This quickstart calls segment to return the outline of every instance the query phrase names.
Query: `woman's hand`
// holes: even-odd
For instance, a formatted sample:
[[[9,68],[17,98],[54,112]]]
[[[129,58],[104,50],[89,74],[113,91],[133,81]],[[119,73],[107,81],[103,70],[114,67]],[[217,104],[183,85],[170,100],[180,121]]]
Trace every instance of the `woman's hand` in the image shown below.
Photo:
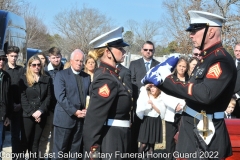
[[[183,106],[184,105],[178,104],[175,109],[176,112],[180,112],[182,110]]]
[[[158,114],[160,114],[160,110],[153,104],[152,100],[149,99],[148,102],[151,106],[152,108],[150,109],[154,109]]]
[[[8,117],[7,116],[4,122],[4,126],[8,126],[10,123],[10,121]]]
[[[41,117],[38,118],[34,120],[38,123],[41,121]]]
[[[150,89],[152,85],[153,87],[153,84],[146,84],[145,87],[146,89]]]
[[[31,115],[35,118],[36,123],[37,121],[41,122],[40,121],[39,119],[42,113],[42,112],[38,110],[36,111]]]
[[[149,98],[148,103],[148,104],[153,105],[152,99],[151,101]]]

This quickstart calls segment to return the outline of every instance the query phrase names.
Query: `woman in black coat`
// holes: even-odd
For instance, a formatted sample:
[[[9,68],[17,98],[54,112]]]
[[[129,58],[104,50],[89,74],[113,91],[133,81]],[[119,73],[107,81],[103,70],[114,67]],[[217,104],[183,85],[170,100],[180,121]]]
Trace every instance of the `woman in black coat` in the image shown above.
[[[21,102],[23,110],[23,124],[24,132],[22,136],[23,144],[23,151],[29,150],[27,151],[35,154],[30,154],[33,156],[29,159],[37,159],[39,142],[42,132],[46,122],[46,115],[50,103],[51,95],[50,86],[51,82],[50,81],[50,77],[44,74],[43,68],[40,60],[38,56],[32,56],[29,60],[26,67],[26,74],[22,76],[20,80],[21,94]]]

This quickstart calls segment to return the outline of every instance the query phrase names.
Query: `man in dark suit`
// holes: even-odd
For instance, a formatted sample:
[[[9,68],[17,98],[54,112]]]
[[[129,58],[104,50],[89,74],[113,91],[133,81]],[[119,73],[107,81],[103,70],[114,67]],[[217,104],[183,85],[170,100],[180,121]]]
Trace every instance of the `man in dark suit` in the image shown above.
[[[39,152],[43,155],[47,153],[47,147],[49,144],[49,149],[48,154],[52,153],[53,139],[53,117],[54,111],[57,101],[54,95],[54,89],[51,89],[51,101],[48,112],[47,120],[40,139],[39,146]],[[48,52],[49,64],[46,66],[44,68],[45,73],[51,77],[52,80],[53,83],[55,78],[57,72],[61,70],[63,70],[64,65],[61,63],[61,59],[62,57],[60,49],[56,47],[51,47]],[[52,82],[51,87],[54,88],[54,85]],[[51,135],[50,139],[50,143],[49,140],[49,135]],[[43,160],[45,158],[42,158],[39,160]],[[48,160],[51,160],[51,158],[48,158]]]
[[[136,109],[136,102],[139,94],[139,90],[143,85],[141,82],[142,78],[145,76],[147,71],[151,68],[155,66],[160,63],[157,60],[153,59],[153,57],[155,49],[154,44],[150,41],[146,41],[143,45],[141,49],[141,52],[143,57],[137,60],[131,62],[129,68],[131,72],[131,78],[133,90],[133,100],[134,98],[133,107],[134,107],[132,112],[131,117],[133,117],[131,121],[132,121],[132,146],[131,146],[133,154],[138,152],[138,145],[137,141],[139,129],[141,121],[136,115],[135,113]]]
[[[235,114],[237,118],[240,118],[240,43],[239,43],[237,44],[236,44],[234,49],[234,53],[236,60],[235,59],[235,64],[237,68],[237,76],[234,92],[234,97],[237,102],[235,108],[233,112],[234,116]]]
[[[81,50],[77,49],[72,52],[70,60],[71,67],[65,70],[59,71],[56,75],[54,82],[54,90],[57,101],[56,107],[55,107],[53,123],[54,127],[54,138],[53,151],[55,155],[54,159],[59,159],[59,153],[79,153],[80,148],[82,140],[82,131],[84,119],[86,115],[86,111],[85,107],[86,103],[86,98],[88,91],[90,83],[90,76],[81,70],[84,60],[84,54]],[[71,157],[71,159],[76,159],[80,157]]]
[[[236,116],[232,114],[228,114],[225,112],[224,118],[227,119],[236,119]]]

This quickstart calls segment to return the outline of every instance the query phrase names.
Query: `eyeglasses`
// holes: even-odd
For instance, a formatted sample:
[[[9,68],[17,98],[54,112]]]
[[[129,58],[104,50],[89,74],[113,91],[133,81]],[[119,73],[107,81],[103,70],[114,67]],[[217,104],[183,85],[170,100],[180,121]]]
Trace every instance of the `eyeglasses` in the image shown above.
[[[153,52],[153,49],[143,49],[144,51],[148,51]]]
[[[0,56],[0,61],[5,61],[6,59],[7,58],[1,57]]]
[[[37,64],[31,64],[31,66],[35,68],[36,66],[40,67],[42,65],[39,63]]]
[[[200,54],[197,53],[192,54],[197,57],[202,55],[199,53]]]

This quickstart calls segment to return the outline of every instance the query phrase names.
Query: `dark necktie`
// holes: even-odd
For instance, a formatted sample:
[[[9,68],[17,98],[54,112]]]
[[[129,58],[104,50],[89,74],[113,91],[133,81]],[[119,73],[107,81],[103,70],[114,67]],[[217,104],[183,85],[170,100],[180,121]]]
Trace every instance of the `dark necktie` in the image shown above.
[[[231,119],[231,115],[229,113],[227,116],[228,119]]]
[[[149,65],[150,63],[149,62],[145,62],[146,71],[148,72],[149,70]]]

